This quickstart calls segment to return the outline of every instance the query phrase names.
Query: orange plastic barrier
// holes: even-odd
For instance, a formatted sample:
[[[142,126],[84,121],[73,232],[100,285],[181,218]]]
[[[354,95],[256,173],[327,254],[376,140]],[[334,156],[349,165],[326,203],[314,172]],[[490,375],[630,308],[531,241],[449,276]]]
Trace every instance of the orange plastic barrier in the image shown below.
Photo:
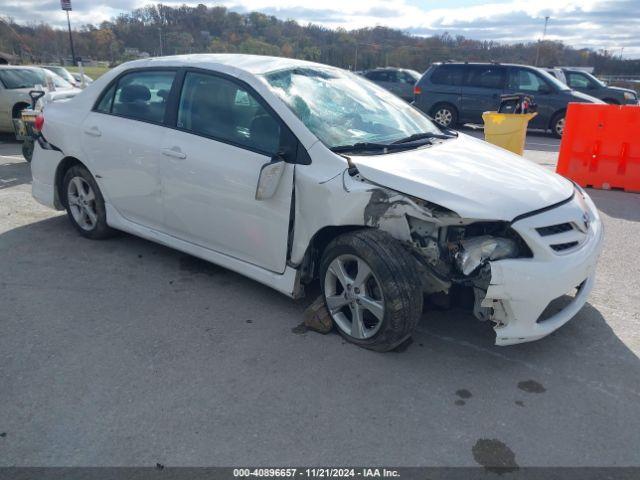
[[[622,189],[629,192],[640,192],[640,106],[627,106],[572,103],[568,107],[565,125],[556,172],[576,182],[581,186],[602,189]]]

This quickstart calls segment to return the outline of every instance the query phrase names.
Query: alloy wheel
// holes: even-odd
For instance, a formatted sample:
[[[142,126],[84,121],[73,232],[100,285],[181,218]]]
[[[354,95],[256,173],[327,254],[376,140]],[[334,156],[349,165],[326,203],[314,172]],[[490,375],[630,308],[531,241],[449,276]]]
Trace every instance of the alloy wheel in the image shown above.
[[[564,129],[565,125],[565,118],[563,117],[556,122],[555,127],[556,134],[559,136],[562,136],[563,134]]]
[[[434,119],[436,122],[445,127],[449,127],[452,122],[453,118],[453,114],[450,109],[445,108],[441,108],[435,112]]]
[[[324,284],[325,299],[329,311],[336,325],[346,334],[356,339],[368,339],[377,333],[383,323],[385,306],[380,283],[371,269],[364,260],[354,255],[338,255],[330,264],[325,275]]]
[[[98,221],[98,217],[96,207],[96,198],[95,193],[88,182],[83,178],[79,176],[75,176],[70,180],[67,190],[67,200],[71,214],[76,223],[85,231],[90,231],[94,229]]]

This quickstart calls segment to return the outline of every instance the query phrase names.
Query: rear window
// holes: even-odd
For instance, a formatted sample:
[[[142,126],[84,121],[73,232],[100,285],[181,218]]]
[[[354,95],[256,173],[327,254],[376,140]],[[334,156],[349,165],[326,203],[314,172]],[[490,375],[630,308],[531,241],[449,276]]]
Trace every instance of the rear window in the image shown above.
[[[164,119],[167,101],[175,76],[175,71],[134,71],[121,76],[114,91],[110,87],[105,93],[97,106],[96,110],[105,113],[111,113],[130,118],[157,123],[162,123]]]
[[[391,74],[390,72],[386,71],[373,71],[372,72],[368,72],[364,75],[370,80],[375,81],[392,81]]]
[[[436,68],[435,72],[431,75],[430,79],[433,84],[444,85],[454,85],[458,86],[461,85],[464,75],[464,65],[442,65]]]

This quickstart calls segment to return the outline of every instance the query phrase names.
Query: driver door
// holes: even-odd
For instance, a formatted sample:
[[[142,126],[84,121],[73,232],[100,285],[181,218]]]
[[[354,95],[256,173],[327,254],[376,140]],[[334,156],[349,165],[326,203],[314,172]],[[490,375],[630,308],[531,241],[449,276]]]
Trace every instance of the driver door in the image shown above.
[[[556,108],[556,98],[557,94],[554,88],[540,75],[535,71],[525,68],[512,67],[509,71],[508,85],[507,89],[509,93],[523,93],[532,95],[535,102],[538,106],[538,115],[531,120],[530,127],[535,128],[547,128],[547,123],[553,115]]]
[[[592,95],[594,95],[594,91],[599,87],[594,82],[581,72],[567,71],[565,75],[567,79],[567,83],[569,87],[575,90]]]
[[[284,272],[286,265],[290,213],[292,198],[294,165],[286,162],[274,195],[266,200],[256,200],[256,189],[262,166],[272,161],[282,149],[287,149],[281,138],[289,139],[288,130],[259,97],[247,86],[230,78],[197,71],[186,71],[178,103],[176,128],[168,131],[162,146],[162,153],[165,158],[161,174],[167,233],[189,242],[278,273]]]

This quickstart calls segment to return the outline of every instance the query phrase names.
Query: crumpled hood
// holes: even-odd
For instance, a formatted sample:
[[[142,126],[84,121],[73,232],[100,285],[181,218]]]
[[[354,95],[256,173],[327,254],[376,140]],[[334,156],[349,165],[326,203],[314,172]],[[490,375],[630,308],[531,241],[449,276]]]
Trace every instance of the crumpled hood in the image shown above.
[[[519,215],[552,205],[568,198],[573,194],[574,187],[568,180],[515,154],[461,133],[457,139],[446,140],[442,143],[429,147],[382,155],[362,156],[352,156],[351,159],[363,177],[369,181],[442,206],[454,211],[464,218],[511,221]]]

